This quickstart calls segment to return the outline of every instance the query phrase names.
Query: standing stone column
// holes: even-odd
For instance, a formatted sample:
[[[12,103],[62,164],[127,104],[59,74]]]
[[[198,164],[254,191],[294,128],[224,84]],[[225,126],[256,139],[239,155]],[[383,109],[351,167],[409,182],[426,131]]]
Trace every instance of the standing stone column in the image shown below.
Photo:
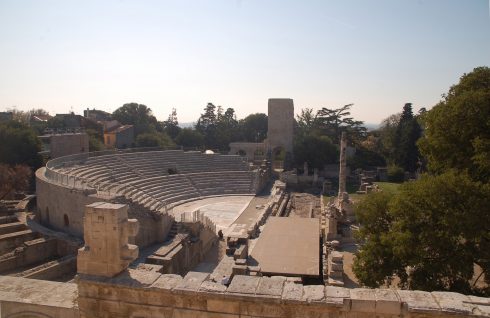
[[[339,187],[338,198],[339,202],[342,202],[344,198],[344,194],[346,191],[346,143],[345,132],[342,132],[341,136],[340,147],[340,159],[339,180]]]

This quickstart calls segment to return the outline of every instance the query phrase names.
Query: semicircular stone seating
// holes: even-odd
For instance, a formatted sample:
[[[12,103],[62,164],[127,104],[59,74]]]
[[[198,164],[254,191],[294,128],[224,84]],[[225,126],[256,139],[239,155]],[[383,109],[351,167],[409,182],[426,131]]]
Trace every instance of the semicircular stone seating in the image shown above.
[[[256,195],[255,177],[256,171],[250,171],[247,163],[241,157],[232,155],[204,154],[197,151],[185,152],[181,150],[169,150],[165,151],[122,153],[87,158],[83,163],[80,162],[53,168],[56,172],[76,178],[102,190],[110,190],[152,210],[161,212],[183,203],[205,197],[221,195]]]

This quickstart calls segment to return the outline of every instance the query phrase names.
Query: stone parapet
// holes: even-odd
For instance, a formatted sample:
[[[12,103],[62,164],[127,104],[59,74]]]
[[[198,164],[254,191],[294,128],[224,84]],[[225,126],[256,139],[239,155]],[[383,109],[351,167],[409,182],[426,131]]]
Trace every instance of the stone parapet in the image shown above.
[[[80,317],[131,317],[135,316],[194,317],[282,317],[434,317],[447,317],[456,315],[462,317],[477,317],[490,316],[490,299],[447,292],[429,292],[383,289],[352,289],[330,286],[297,284],[294,279],[283,277],[273,277],[235,276],[229,287],[207,280],[207,273],[190,272],[183,278],[176,275],[164,275],[133,270],[127,270],[115,278],[102,280],[86,275],[79,275],[78,280]]]

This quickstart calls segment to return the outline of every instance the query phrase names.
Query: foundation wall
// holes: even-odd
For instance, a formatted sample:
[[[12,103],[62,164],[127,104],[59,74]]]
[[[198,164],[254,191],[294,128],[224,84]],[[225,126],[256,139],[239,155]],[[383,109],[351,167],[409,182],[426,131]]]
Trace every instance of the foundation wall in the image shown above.
[[[12,255],[0,260],[0,273],[14,269],[17,267],[25,266],[41,262],[57,254],[57,244],[55,239],[39,239],[36,240],[25,242],[21,249],[16,251],[15,253],[8,253]]]
[[[73,275],[77,270],[77,264],[76,257],[72,256],[61,259],[53,263],[49,263],[42,266],[22,276],[25,278],[36,279],[49,280],[53,280],[60,277],[64,275]]]

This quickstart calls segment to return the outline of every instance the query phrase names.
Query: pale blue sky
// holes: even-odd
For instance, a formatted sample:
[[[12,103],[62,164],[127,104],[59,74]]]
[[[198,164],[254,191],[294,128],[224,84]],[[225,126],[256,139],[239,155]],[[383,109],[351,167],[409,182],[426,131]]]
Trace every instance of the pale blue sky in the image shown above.
[[[267,99],[275,97],[294,98],[296,113],[302,108],[337,107],[354,102],[353,114],[356,119],[374,123],[400,110],[405,102],[412,102],[416,111],[421,107],[431,108],[460,76],[478,66],[490,66],[490,20],[489,0],[404,0],[270,1],[266,0],[220,1],[46,1],[0,0],[0,111],[13,106],[23,110],[40,107],[47,109],[52,114],[73,110],[78,113],[89,106],[112,111],[126,102],[143,103],[152,109],[159,120],[164,120],[175,106],[181,123],[196,120],[207,102],[234,108],[239,118],[255,112],[267,112]]]

